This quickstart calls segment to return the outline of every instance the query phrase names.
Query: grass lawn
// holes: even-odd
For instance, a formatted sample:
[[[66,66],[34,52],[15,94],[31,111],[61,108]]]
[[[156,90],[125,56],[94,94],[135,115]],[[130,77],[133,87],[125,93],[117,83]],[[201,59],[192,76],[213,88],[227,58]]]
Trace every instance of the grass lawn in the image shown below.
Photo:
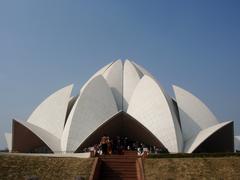
[[[4,155],[0,155],[0,180],[7,179],[9,180],[14,179],[18,180],[25,179],[28,177],[32,177],[36,176],[43,180],[48,179],[62,179],[66,180],[70,179],[72,180],[80,176],[86,179],[89,177],[94,159],[93,158],[79,159],[81,158],[55,157],[24,156]]]
[[[172,179],[217,179],[240,179],[240,157],[238,156],[233,157],[206,157],[184,158],[151,158],[143,160],[145,176],[146,180]]]

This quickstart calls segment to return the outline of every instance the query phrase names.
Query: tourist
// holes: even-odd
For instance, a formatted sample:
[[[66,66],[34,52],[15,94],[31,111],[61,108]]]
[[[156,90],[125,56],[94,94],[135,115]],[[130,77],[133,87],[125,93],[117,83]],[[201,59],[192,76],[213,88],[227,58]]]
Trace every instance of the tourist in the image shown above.
[[[110,140],[109,136],[107,142],[107,148],[108,146],[107,151],[110,156],[112,153],[112,140]]]
[[[102,150],[102,154],[105,155],[107,154],[108,147],[107,146],[107,136],[105,135],[103,135],[101,139],[100,144]]]

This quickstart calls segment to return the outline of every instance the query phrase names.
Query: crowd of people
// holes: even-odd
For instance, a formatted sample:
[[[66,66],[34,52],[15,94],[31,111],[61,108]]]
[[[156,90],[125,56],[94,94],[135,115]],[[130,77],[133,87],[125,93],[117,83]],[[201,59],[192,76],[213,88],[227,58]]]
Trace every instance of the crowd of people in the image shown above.
[[[107,135],[103,135],[100,140],[100,144],[96,144],[92,147],[88,148],[88,151],[93,151],[95,155],[103,155],[120,154],[124,154],[124,151],[135,151],[139,154],[137,155],[142,155],[144,152],[158,154],[156,153],[161,153],[165,152],[165,150],[161,148],[159,148],[155,146],[150,146],[143,143],[144,142],[133,141],[129,139],[127,138],[129,137],[123,137],[117,136],[112,139],[108,136]]]

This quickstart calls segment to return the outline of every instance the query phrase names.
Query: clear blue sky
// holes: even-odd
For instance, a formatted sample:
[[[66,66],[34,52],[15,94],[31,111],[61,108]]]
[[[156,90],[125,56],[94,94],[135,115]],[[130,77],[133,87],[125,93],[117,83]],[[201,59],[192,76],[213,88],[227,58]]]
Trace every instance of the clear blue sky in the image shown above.
[[[74,93],[77,93],[82,84],[98,69],[113,60],[129,58],[149,70],[161,83],[172,96],[171,84],[176,84],[190,91],[204,101],[216,115],[220,121],[231,120],[235,121],[236,134],[240,134],[240,94],[240,86],[239,82],[240,72],[240,1],[236,0],[185,0],[181,1],[168,0],[164,1],[158,0],[147,0],[143,1],[135,0],[99,0],[93,1],[67,0],[63,1],[57,0],[20,0],[0,0],[0,7],[0,134],[0,148],[6,147],[4,132],[11,131],[11,118],[25,120],[39,103],[50,94],[66,85],[75,83]]]

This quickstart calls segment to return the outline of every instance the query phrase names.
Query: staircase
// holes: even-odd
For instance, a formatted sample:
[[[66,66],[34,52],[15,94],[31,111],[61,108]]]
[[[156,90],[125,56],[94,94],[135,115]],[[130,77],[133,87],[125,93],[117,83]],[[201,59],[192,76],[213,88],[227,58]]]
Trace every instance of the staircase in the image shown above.
[[[136,161],[138,156],[137,156],[136,152],[125,152],[125,154],[123,155],[108,155],[100,157],[101,164],[100,171],[100,175],[99,179],[102,180],[134,180],[138,179],[137,176]]]

